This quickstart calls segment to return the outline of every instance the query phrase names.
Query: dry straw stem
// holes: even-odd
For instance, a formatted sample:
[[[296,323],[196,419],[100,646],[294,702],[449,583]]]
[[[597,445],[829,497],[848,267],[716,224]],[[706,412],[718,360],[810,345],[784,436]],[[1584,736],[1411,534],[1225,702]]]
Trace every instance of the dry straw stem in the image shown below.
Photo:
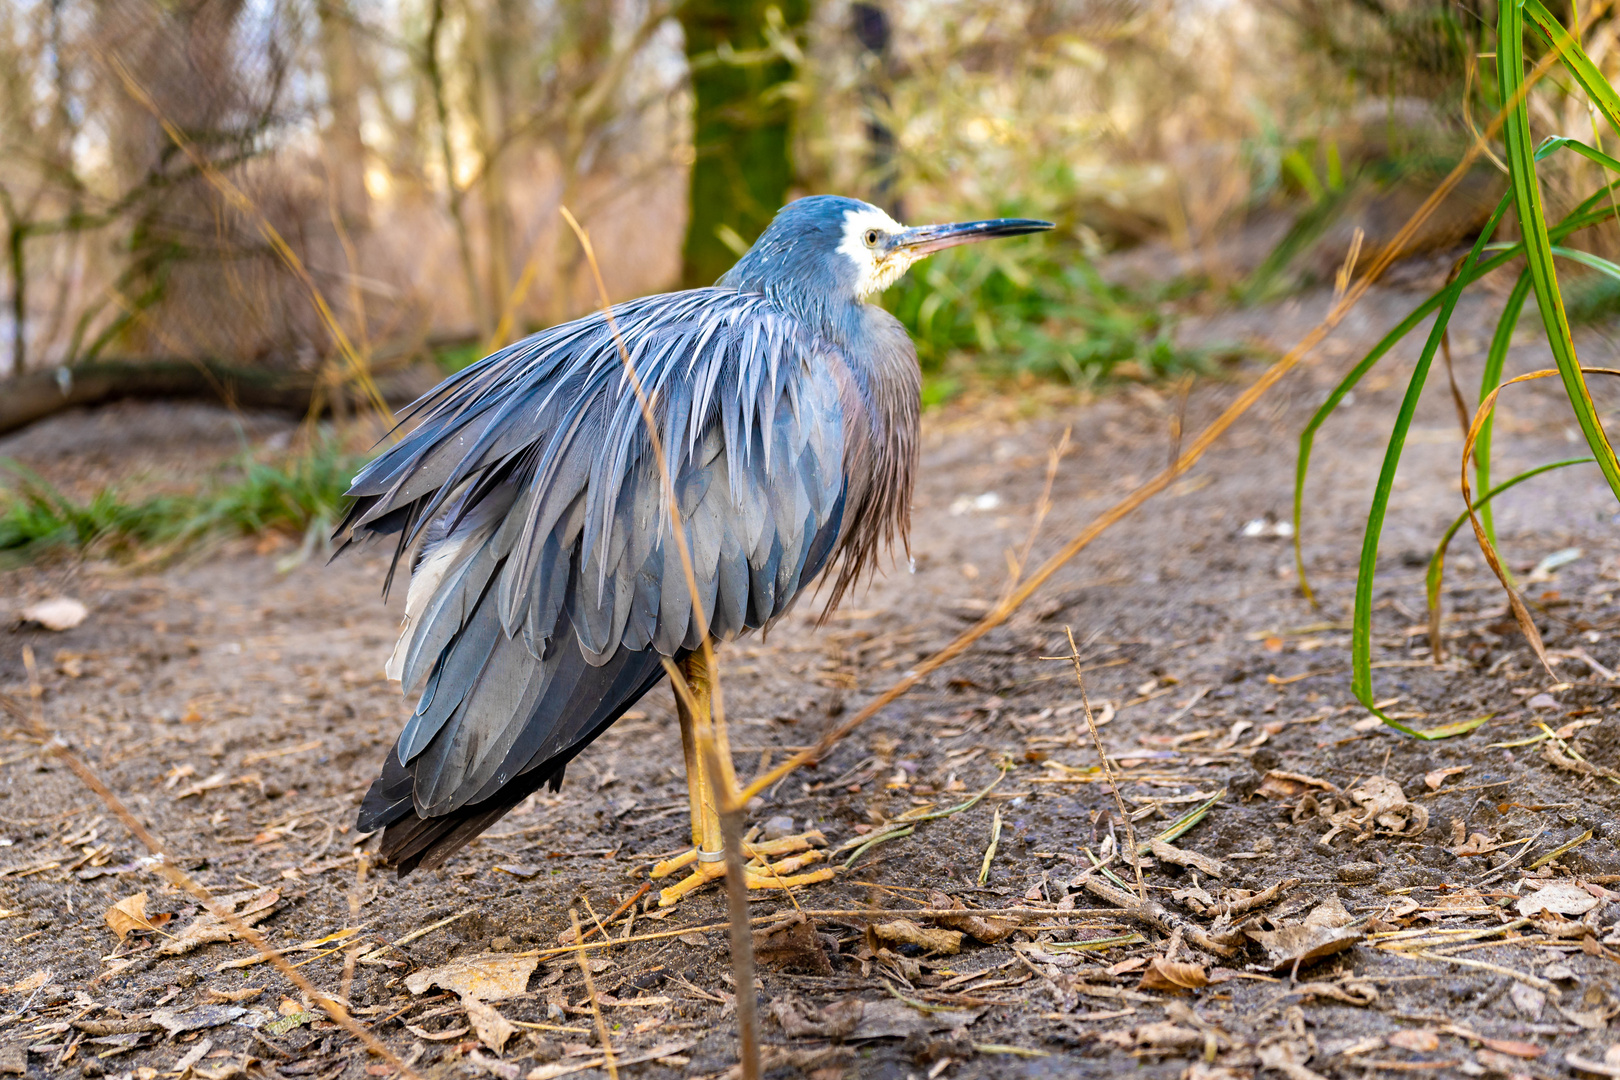
[[[23,660],[29,675],[32,710],[28,719],[36,737],[100,798],[104,805],[155,858],[151,868],[171,884],[188,893],[257,952],[334,1021],[409,1080],[421,1080],[421,1076],[349,1014],[345,1007],[319,990],[278,951],[270,948],[262,936],[232,911],[216,903],[209,891],[176,866],[160,843],[101,780],[67,745],[46,728],[43,712],[43,693],[32,648],[24,645]]]
[[[254,220],[262,236],[306,289],[319,315],[349,367],[351,376],[366,395],[374,409],[392,427],[393,416],[370,373],[368,362],[355,348],[300,258],[250,198],[224,175],[161,110],[120,59],[104,54],[103,59],[118,77],[131,97],[153,115],[168,136],[233,208]]]
[[[1141,865],[1141,854],[1136,841],[1131,815],[1125,806],[1112,765],[1103,747],[1084,683],[1082,666],[1072,629],[1066,626],[1065,630],[1071,649],[1071,658],[1074,666],[1085,718],[1104,776],[1112,794],[1126,834],[1128,851],[1135,874],[1138,895],[1144,903],[1148,898]]]
[[[1541,636],[1519,594],[1510,581],[1494,545],[1490,541],[1474,505],[1468,467],[1475,443],[1483,426],[1493,412],[1497,398],[1504,389],[1515,384],[1562,374],[1556,369],[1544,369],[1514,377],[1494,389],[1482,400],[1468,429],[1463,447],[1460,486],[1470,523],[1482,553],[1505,591],[1515,618],[1523,635],[1549,674],[1554,676]],[[1620,370],[1605,368],[1581,367],[1582,374],[1600,374],[1620,376]]]
[[[710,777],[723,835],[729,920],[730,947],[735,983],[735,998],[739,1032],[739,1058],[743,1080],[760,1080],[761,1072],[756,996],[754,986],[754,955],[748,908],[748,888],[744,867],[742,829],[744,802],[738,799],[734,780],[725,768],[713,731],[700,728],[697,735],[698,748]]]
[[[838,742],[1009,619],[1052,576],[1099,537],[1191,469],[1223,434],[1278,382],[1325,340],[1389,267],[1467,173],[1487,139],[1499,132],[1507,114],[1506,108],[1495,117],[1481,140],[1474,144],[1373,260],[1366,273],[1336,300],[1325,317],[1271,366],[1194,439],[1190,446],[1173,463],[1103,513],[1037,569],[1027,581],[1004,597],[986,616],[932,656],[918,664],[892,686],[826,735],[816,744],[750,783],[741,793],[744,801],[756,796],[802,766],[822,759]],[[1556,50],[1539,61],[1507,109],[1515,108],[1520,98],[1557,62]]]
[[[573,935],[576,945],[574,949],[581,969],[588,998],[603,1056],[604,1064],[611,1080],[618,1080],[617,1065],[608,1030],[603,1017],[589,962],[584,950],[579,919],[576,910],[571,908],[570,915]]]

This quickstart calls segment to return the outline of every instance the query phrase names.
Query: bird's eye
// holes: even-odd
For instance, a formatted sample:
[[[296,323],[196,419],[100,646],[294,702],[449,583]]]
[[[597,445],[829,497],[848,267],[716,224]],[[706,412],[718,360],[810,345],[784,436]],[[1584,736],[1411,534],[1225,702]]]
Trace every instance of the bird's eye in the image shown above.
[[[878,244],[880,237],[879,231],[875,229],[870,229],[866,231],[864,238],[865,244],[869,247],[874,247]]]

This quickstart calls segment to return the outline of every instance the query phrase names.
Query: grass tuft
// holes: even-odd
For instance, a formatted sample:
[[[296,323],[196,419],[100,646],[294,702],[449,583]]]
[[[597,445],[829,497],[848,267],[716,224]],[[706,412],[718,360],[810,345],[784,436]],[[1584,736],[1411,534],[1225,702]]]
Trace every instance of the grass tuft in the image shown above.
[[[1195,290],[1192,282],[1169,283],[1150,293],[1107,282],[1082,252],[1043,236],[1000,248],[965,247],[916,267],[883,297],[886,306],[906,327],[915,342],[925,378],[925,406],[947,399],[961,386],[954,370],[956,359],[967,355],[978,373],[991,378],[1038,377],[1088,386],[1118,376],[1159,378],[1208,369],[1216,350],[1185,347],[1175,341],[1173,303]]]
[[[343,507],[343,493],[366,457],[345,450],[337,441],[326,440],[305,451],[264,463],[244,454],[225,467],[196,493],[132,497],[114,487],[103,488],[85,501],[76,500],[18,462],[0,462],[0,557],[13,564],[64,551],[124,558],[153,548],[176,553],[208,539],[275,532],[304,537],[303,555],[323,542]]]

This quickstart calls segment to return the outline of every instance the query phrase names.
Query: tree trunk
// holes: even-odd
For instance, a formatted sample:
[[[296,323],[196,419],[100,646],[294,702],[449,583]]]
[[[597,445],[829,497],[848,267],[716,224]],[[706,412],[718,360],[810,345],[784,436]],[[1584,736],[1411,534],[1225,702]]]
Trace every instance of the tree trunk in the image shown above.
[[[695,162],[690,179],[690,215],[683,255],[683,282],[688,286],[710,285],[736,261],[737,253],[721,239],[722,230],[730,229],[748,243],[757,238],[784,201],[796,176],[790,152],[790,107],[786,99],[762,100],[770,89],[792,78],[792,66],[784,59],[745,65],[716,61],[715,50],[724,43],[739,52],[765,47],[766,10],[778,6],[790,32],[806,20],[809,0],[691,0],[678,11],[693,72]]]
[[[448,194],[448,200],[472,316],[480,336],[487,339],[494,326],[479,282],[464,205],[464,193],[459,186],[458,165],[450,129],[450,113],[444,74],[439,55],[446,16],[445,0],[433,0],[423,60],[436,116],[442,162]]]
[[[361,77],[360,62],[354,38],[351,11],[346,0],[324,0],[318,4],[322,50],[330,116],[324,142],[339,215],[345,230],[364,230],[369,222],[369,197],[365,184],[366,148],[361,135],[361,121],[358,97]]]

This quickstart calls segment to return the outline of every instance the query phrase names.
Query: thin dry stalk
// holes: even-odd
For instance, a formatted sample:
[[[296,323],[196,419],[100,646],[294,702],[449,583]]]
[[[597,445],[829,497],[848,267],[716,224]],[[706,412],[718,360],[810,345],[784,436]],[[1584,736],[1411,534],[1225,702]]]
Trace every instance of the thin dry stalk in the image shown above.
[[[609,926],[620,916],[629,910],[651,890],[653,884],[649,881],[643,883],[641,887],[626,900],[622,903],[604,920],[599,923],[599,927]],[[593,927],[585,932],[584,936],[586,941],[598,932],[598,927]],[[567,941],[572,944],[573,939],[569,937]],[[601,930],[605,937],[605,929]]]
[[[1010,575],[1004,595],[1011,592],[1016,587],[1023,568],[1028,565],[1032,550],[1044,521],[1052,508],[1051,495],[1061,461],[1070,447],[1072,430],[1071,426],[1066,428],[1059,442],[1048,450],[1047,470],[1042,493],[1036,505],[1030,528],[1023,545],[1016,557],[1009,556]]]
[[[1112,765],[1103,747],[1084,683],[1082,664],[1071,628],[1065,627],[1086,721],[1100,764],[1113,797],[1125,831],[1128,854],[1135,873],[1138,894],[1144,902],[1148,899],[1142,870],[1140,851],[1137,844],[1131,817],[1124,803]]]
[[[1334,298],[1335,302],[1343,296],[1353,280],[1354,271],[1359,259],[1365,238],[1365,231],[1359,225],[1353,233],[1350,245],[1343,262],[1336,275],[1335,281]]]
[[[369,869],[369,856],[363,852],[357,856],[355,880],[348,898],[350,914],[350,926],[357,926],[361,923],[359,917],[363,901],[363,890]],[[345,954],[339,997],[346,1002],[351,1000],[350,995],[358,957],[366,947],[364,942],[357,939]]]
[[[918,664],[891,687],[824,736],[815,746],[794,755],[781,765],[751,782],[741,793],[746,802],[806,764],[821,760],[836,744],[941,667],[945,666],[1011,617],[1043,584],[1091,543],[1191,469],[1220,437],[1278,382],[1327,338],[1388,268],[1468,172],[1484,143],[1475,143],[1374,259],[1368,270],[1332,306],[1326,316],[1233,401],[1173,463],[1103,513],[1050,558],[1032,576],[981,619],[938,652]],[[1528,75],[1520,93],[1495,117],[1484,136],[1489,139],[1498,132],[1507,114],[1557,61],[1557,52],[1550,52]]]
[[[485,346],[485,352],[493,352],[502,347],[511,332],[517,311],[533,284],[545,253],[541,243],[542,236],[537,233],[528,257],[517,281],[504,299],[498,321]]]
[[[742,824],[745,802],[738,799],[735,786],[721,767],[721,756],[710,732],[699,729],[697,738],[699,750],[711,779],[724,842],[731,954],[735,986],[742,1080],[760,1080],[761,1073],[756,998],[754,986],[754,960],[748,910],[748,890],[744,866]]]
[[[618,1080],[617,1065],[609,1033],[602,1012],[588,958],[584,952],[580,924],[576,909],[570,908],[570,915],[574,940],[579,943],[575,949],[583,977],[589,1003],[602,1051],[605,1067],[611,1080]]]
[[[1187,408],[1194,379],[1190,372],[1177,382],[1177,407],[1171,418],[1170,425],[1171,436],[1166,466],[1173,465],[1180,454]]]
[[[991,827],[990,838],[981,865],[978,881],[981,887],[987,883],[990,871],[999,845],[1002,823],[1001,809],[997,807],[994,813]]]
[[[185,891],[258,953],[336,1023],[409,1080],[422,1080],[421,1076],[349,1014],[344,1006],[319,990],[278,951],[269,947],[262,936],[232,911],[216,903],[210,892],[179,868],[157,840],[102,781],[59,737],[53,735],[45,725],[42,689],[32,648],[24,645],[23,658],[30,680],[30,695],[33,705],[29,720],[34,733],[48,751],[61,759],[140,843],[155,857],[151,868],[171,884]]]

